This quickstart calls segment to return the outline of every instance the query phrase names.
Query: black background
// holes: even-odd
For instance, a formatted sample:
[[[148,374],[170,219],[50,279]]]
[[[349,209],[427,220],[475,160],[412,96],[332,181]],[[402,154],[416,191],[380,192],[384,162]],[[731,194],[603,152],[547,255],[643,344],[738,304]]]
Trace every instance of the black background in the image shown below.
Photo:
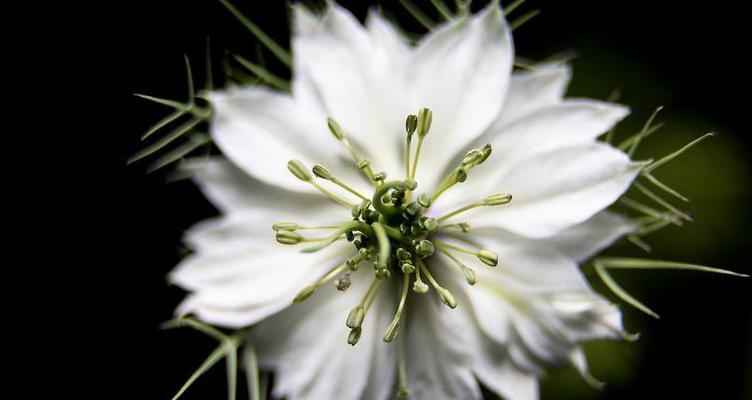
[[[204,74],[200,65],[206,37],[212,36],[216,56],[225,48],[251,55],[254,47],[238,23],[215,1],[132,0],[99,3],[82,8],[65,28],[76,35],[62,47],[48,50],[60,56],[60,62],[77,69],[75,93],[67,92],[62,99],[74,108],[67,122],[77,127],[76,155],[71,157],[74,177],[87,189],[69,213],[83,216],[83,233],[74,239],[82,250],[75,276],[76,313],[81,322],[72,329],[87,345],[73,345],[69,356],[77,362],[71,381],[77,392],[97,398],[168,399],[210,350],[212,343],[194,333],[158,331],[159,323],[169,318],[182,293],[166,284],[165,275],[179,259],[180,234],[190,225],[215,213],[190,182],[166,184],[164,174],[147,174],[145,164],[125,166],[125,160],[141,147],[137,138],[164,113],[162,109],[134,98],[131,93],[142,92],[172,98],[184,96],[185,86],[182,53],[197,61],[196,74],[200,80]],[[722,122],[735,136],[724,138],[748,147],[749,96],[752,86],[749,68],[749,20],[736,1],[718,1],[690,7],[689,2],[647,1],[579,1],[529,0],[526,8],[542,8],[543,14],[515,33],[516,46],[522,55],[538,58],[562,49],[586,50],[597,44],[650,71],[662,80],[662,89],[642,97],[623,99],[641,113],[660,104]],[[741,280],[689,279],[649,301],[667,317],[659,322],[640,317],[645,340],[640,367],[630,385],[609,386],[601,396],[610,399],[752,399],[750,284]],[[282,42],[286,40],[284,2],[237,1],[239,8]],[[738,251],[718,254],[714,262],[748,272],[750,212],[742,211],[739,218]],[[220,367],[190,390],[187,399],[224,397],[224,374]],[[362,18],[369,3],[351,0],[342,2]],[[624,80],[613,82],[613,87],[631,85],[629,64],[624,66]],[[382,1],[383,6],[403,16],[398,1]],[[749,206],[749,194],[738,199],[740,211]],[[544,393],[544,398],[555,399],[557,393]],[[63,191],[62,197],[77,196]]]

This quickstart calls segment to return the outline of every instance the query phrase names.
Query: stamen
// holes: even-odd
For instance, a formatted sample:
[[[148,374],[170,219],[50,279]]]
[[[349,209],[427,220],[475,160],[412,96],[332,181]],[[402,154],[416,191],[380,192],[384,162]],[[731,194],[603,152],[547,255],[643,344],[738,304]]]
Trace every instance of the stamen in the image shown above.
[[[298,223],[285,221],[280,222],[275,224],[271,227],[275,231],[288,230],[286,231],[307,230],[320,230],[335,229],[339,227],[338,225],[327,225],[307,226],[299,225]]]
[[[443,224],[438,226],[437,230],[448,229],[457,229],[464,233],[468,233],[470,228],[469,224],[465,222],[461,222],[463,223],[447,224]]]
[[[352,329],[348,337],[348,344],[353,345],[357,344],[361,334],[362,328],[362,324],[371,306],[381,284],[381,280],[377,279],[374,279],[364,295],[356,306],[351,312],[347,320],[346,325]],[[351,327],[351,325],[356,327]]]
[[[406,120],[406,159],[405,166],[406,170],[405,179],[410,178],[410,167],[411,147],[412,137],[414,133],[417,128],[418,121],[416,116],[410,113]]]
[[[377,239],[379,247],[379,261],[374,265],[377,271],[382,270],[387,270],[387,264],[389,256],[391,249],[390,242],[382,224],[378,222],[374,222],[372,225],[373,230]],[[380,275],[388,275],[382,272],[382,273],[377,275],[377,277]]]
[[[477,251],[465,248],[452,244],[437,240],[433,240],[434,244],[438,246],[472,255],[475,256],[485,264],[491,266],[498,266],[498,256],[494,253],[490,251],[482,249]]]
[[[322,238],[306,238],[299,234],[295,232],[286,230],[279,230],[276,234],[276,239],[280,244],[289,245],[295,245],[301,243],[318,242],[331,239],[330,237]],[[341,240],[345,238],[345,236],[340,235],[331,240],[334,242]]]
[[[438,250],[449,257],[460,269],[466,280],[469,285],[474,285],[477,281],[476,275],[473,270],[466,266],[455,256],[449,252],[443,249]]]
[[[455,185],[455,184],[464,182],[467,178],[468,171],[484,162],[490,155],[493,149],[489,143],[479,149],[474,149],[468,152],[458,166],[446,177],[432,197],[432,201],[434,202],[447,190]]]
[[[408,273],[403,275],[402,289],[400,299],[396,313],[393,319],[385,333],[383,337],[383,340],[388,343],[392,341],[397,335],[399,331],[401,318],[405,305],[408,292],[409,281],[409,277]]]
[[[315,164],[312,170],[315,175],[320,178],[330,181],[335,184],[365,201],[370,201],[369,199],[354,189],[350,186],[341,181],[332,174],[330,170],[323,166],[318,164]]]
[[[460,208],[445,215],[437,219],[438,222],[442,222],[452,217],[462,213],[471,209],[483,206],[492,206],[503,205],[508,203],[512,200],[512,196],[507,193],[497,193],[486,198],[482,200],[468,205]]]
[[[344,262],[331,270],[321,278],[312,284],[305,287],[298,292],[293,301],[296,304],[300,303],[304,301],[313,294],[316,290],[327,282],[334,278],[348,268],[348,264]]]
[[[421,294],[426,293],[429,289],[428,285],[427,285],[422,281],[421,276],[421,269],[416,267],[415,272],[415,281],[413,284],[413,291],[416,293]]]
[[[322,187],[314,181],[311,175],[302,163],[298,160],[290,160],[288,163],[288,170],[296,177],[302,181],[310,184],[322,193],[328,198],[348,208],[352,208],[354,205]]]
[[[449,307],[453,309],[456,308],[457,304],[453,296],[449,291],[438,284],[426,266],[422,259],[418,258],[416,261],[418,269],[422,271],[426,276],[429,282],[433,287],[438,294],[441,300]]]
[[[340,236],[349,232],[357,231],[373,237],[373,229],[366,223],[359,221],[352,221],[341,226],[330,236],[326,238],[316,245],[302,250],[303,253],[312,253],[320,250],[334,243]]]
[[[419,137],[414,160],[410,177],[412,179],[414,179],[416,174],[418,163],[423,142],[430,129],[432,121],[432,113],[430,109],[426,108],[422,108],[419,112],[417,116],[417,132]]]
[[[340,124],[332,118],[328,118],[327,123],[330,131],[338,141],[340,141],[350,154],[353,160],[356,164],[359,170],[361,170],[371,182],[375,183],[373,170],[370,166],[370,161],[361,167],[361,162],[367,158],[361,158],[354,149],[345,135],[345,133]]]

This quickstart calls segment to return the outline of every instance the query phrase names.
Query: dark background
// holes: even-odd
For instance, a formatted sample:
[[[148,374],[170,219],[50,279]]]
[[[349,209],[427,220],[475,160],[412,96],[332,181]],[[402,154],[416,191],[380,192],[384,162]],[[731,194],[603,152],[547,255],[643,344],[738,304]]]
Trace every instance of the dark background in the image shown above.
[[[125,160],[142,146],[137,138],[166,111],[132,96],[136,92],[181,99],[185,91],[182,53],[195,60],[195,76],[202,82],[205,38],[212,37],[214,59],[220,59],[223,48],[252,56],[256,47],[250,36],[215,0],[133,0],[125,2],[104,2],[80,12],[67,28],[76,31],[76,38],[63,49],[61,62],[75,66],[86,86],[74,108],[94,115],[83,120],[74,112],[70,120],[85,126],[76,145],[85,155],[75,161],[76,174],[92,192],[79,201],[75,212],[86,216],[86,233],[74,240],[87,242],[85,262],[76,270],[83,321],[75,330],[89,342],[83,355],[77,345],[70,357],[83,362],[75,368],[74,387],[97,398],[169,399],[211,349],[212,343],[193,331],[158,331],[159,323],[168,319],[183,293],[167,284],[164,277],[180,258],[180,237],[185,228],[216,213],[189,182],[167,183],[165,173],[146,174],[147,164],[125,165]],[[711,129],[719,136],[661,174],[694,199],[687,207],[698,221],[682,229],[669,229],[650,238],[656,249],[653,257],[703,263],[750,273],[750,169],[748,119],[752,78],[749,72],[749,20],[736,1],[718,1],[691,7],[688,2],[650,1],[575,1],[529,0],[516,15],[537,7],[544,13],[514,33],[518,54],[538,60],[561,50],[577,51],[571,95],[605,99],[615,87],[622,89],[621,101],[632,106],[634,113],[626,127],[640,125],[656,105],[668,106],[661,119],[669,123],[668,132],[643,148],[645,158],[665,153]],[[638,272],[616,278],[664,317],[655,321],[625,306],[627,328],[644,334],[638,343],[590,346],[592,373],[610,383],[602,393],[593,392],[566,372],[556,373],[543,384],[543,399],[575,398],[632,399],[752,399],[752,321],[749,280],[686,272]],[[286,43],[285,6],[283,2],[236,1],[239,8],[280,41]],[[224,398],[224,368],[219,366],[187,392],[186,399]],[[394,0],[380,2],[414,32],[422,32]],[[370,2],[350,0],[341,2],[362,18]],[[615,250],[618,254],[640,255],[631,246],[619,245]],[[429,10],[428,2],[416,2]]]

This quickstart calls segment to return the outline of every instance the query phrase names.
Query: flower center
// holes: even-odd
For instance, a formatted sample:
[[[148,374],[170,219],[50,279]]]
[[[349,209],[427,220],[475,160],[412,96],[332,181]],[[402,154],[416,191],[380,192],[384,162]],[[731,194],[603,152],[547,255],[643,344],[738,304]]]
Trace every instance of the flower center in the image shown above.
[[[432,288],[436,295],[450,308],[455,308],[457,304],[451,292],[440,285],[434,277],[430,266],[432,257],[437,252],[451,260],[470,285],[475,285],[476,279],[474,271],[459,260],[457,253],[473,255],[486,266],[497,266],[498,256],[489,250],[468,248],[436,239],[436,233],[446,230],[467,233],[470,226],[464,222],[451,222],[455,217],[474,208],[507,204],[511,201],[511,194],[497,193],[436,218],[427,216],[427,211],[444,192],[467,179],[468,172],[485,161],[491,154],[491,145],[470,150],[433,193],[415,193],[418,186],[415,177],[423,142],[431,128],[432,112],[424,107],[415,115],[408,115],[406,122],[406,146],[405,175],[403,179],[387,181],[385,172],[374,173],[368,158],[361,157],[350,144],[344,131],[336,121],[329,119],[328,126],[335,138],[344,145],[352,157],[356,168],[367,177],[374,187],[373,195],[367,197],[336,177],[332,171],[321,165],[315,165],[310,172],[300,161],[293,160],[288,163],[288,168],[295,177],[315,187],[325,196],[351,210],[351,219],[341,226],[306,226],[291,222],[281,222],[273,226],[278,243],[292,245],[302,243],[314,243],[301,251],[307,253],[319,251],[338,241],[346,240],[354,246],[354,253],[343,262],[334,267],[318,280],[300,290],[294,300],[295,304],[304,301],[323,285],[333,280],[338,291],[346,291],[351,283],[349,275],[367,263],[373,266],[373,277],[370,286],[347,317],[346,324],[351,330],[347,342],[354,346],[359,340],[364,319],[382,283],[398,276],[401,283],[399,303],[393,320],[384,335],[383,340],[390,343],[398,334],[401,319],[405,309],[409,287],[418,294],[427,293]],[[329,191],[318,183],[314,177],[330,182],[360,199],[359,203],[352,203]],[[316,239],[303,237],[300,231],[321,229],[333,230],[329,236]],[[411,161],[413,137],[418,134],[414,157]]]

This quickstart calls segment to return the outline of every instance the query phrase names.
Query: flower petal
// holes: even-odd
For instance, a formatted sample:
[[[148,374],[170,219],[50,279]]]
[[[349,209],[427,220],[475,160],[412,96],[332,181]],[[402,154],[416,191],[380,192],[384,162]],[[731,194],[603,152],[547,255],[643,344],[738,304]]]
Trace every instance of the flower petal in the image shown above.
[[[567,100],[525,114],[521,117],[509,122],[500,118],[496,120],[483,136],[476,140],[473,146],[478,147],[486,143],[491,143],[493,150],[491,158],[479,167],[472,170],[465,185],[465,189],[473,191],[477,188],[492,191],[507,191],[504,187],[493,186],[518,163],[544,153],[593,143],[597,137],[612,127],[629,112],[625,107],[609,103],[587,100]],[[440,201],[441,204],[453,204],[465,199],[461,190],[450,190],[445,193]]]
[[[448,23],[433,30],[417,47],[409,70],[410,110],[428,107],[433,111],[433,121],[430,133],[424,144],[422,160],[423,168],[419,167],[417,179],[426,191],[434,188],[443,177],[437,175],[447,163],[457,163],[453,158],[459,149],[463,149],[486,130],[501,111],[510,78],[513,60],[513,46],[509,29],[498,5],[494,2],[477,14]]]
[[[377,15],[370,15],[368,30],[348,11],[335,3],[330,5],[317,24],[305,23],[303,28],[295,30],[292,40],[294,59],[293,87],[300,88],[295,92],[309,95],[314,92],[320,98],[323,111],[340,123],[350,138],[360,149],[363,156],[374,160],[374,169],[390,171],[400,170],[400,151],[404,136],[404,121],[407,114],[404,98],[404,73],[409,61],[409,47],[405,44],[392,26]],[[302,7],[295,7],[295,20],[310,21]]]
[[[331,292],[312,297],[302,304],[296,305],[260,323],[255,330],[254,334],[260,362],[263,368],[271,368],[275,371],[274,397],[295,400],[342,399],[386,400],[393,389],[395,358],[395,347],[386,345],[382,342],[380,334],[388,323],[393,305],[386,293],[381,293],[372,306],[364,322],[362,335],[356,347],[346,343],[348,332],[345,321],[349,312],[366,289],[368,280],[365,272],[354,278],[352,287],[346,293],[334,293],[330,287]],[[372,385],[379,384],[380,390],[374,391]]]
[[[480,389],[472,373],[471,359],[463,338],[463,331],[469,328],[458,323],[451,314],[466,313],[471,309],[466,305],[458,304],[457,309],[451,310],[430,293],[421,295],[412,293],[409,300],[408,313],[401,334],[405,334],[407,353],[407,384],[413,399],[458,399],[469,400],[481,398]],[[452,274],[448,266],[442,266],[440,261],[432,259],[431,270],[438,281],[453,293],[459,293],[455,287],[457,279]]]
[[[286,162],[293,159],[299,159],[309,166],[318,161],[329,167],[340,177],[356,184],[361,180],[354,168],[352,161],[344,156],[341,146],[328,131],[326,125],[326,118],[301,105],[288,95],[257,86],[231,88],[224,91],[213,92],[208,96],[213,108],[212,135],[214,141],[226,157],[247,173],[268,184],[295,191],[312,192],[312,188],[289,173]]]
[[[526,237],[498,227],[473,227],[472,232],[473,238],[483,244],[484,247],[503,253],[510,250],[516,250],[520,248],[537,248],[554,249],[561,253],[578,262],[587,260],[623,236],[634,231],[636,227],[634,223],[621,215],[607,211],[602,211],[584,222],[563,230],[553,236],[540,239]]]
[[[567,87],[571,78],[571,68],[566,65],[558,64],[543,66],[532,71],[517,72],[512,75],[508,92],[501,112],[492,126],[502,127],[534,111],[550,106],[561,103]]]
[[[488,187],[511,193],[513,197],[512,203],[497,207],[484,207],[473,216],[472,224],[479,227],[496,226],[533,238],[549,237],[562,230],[585,221],[617,200],[627,189],[641,168],[640,164],[631,162],[626,154],[605,144],[595,143],[541,154],[519,163]]]

